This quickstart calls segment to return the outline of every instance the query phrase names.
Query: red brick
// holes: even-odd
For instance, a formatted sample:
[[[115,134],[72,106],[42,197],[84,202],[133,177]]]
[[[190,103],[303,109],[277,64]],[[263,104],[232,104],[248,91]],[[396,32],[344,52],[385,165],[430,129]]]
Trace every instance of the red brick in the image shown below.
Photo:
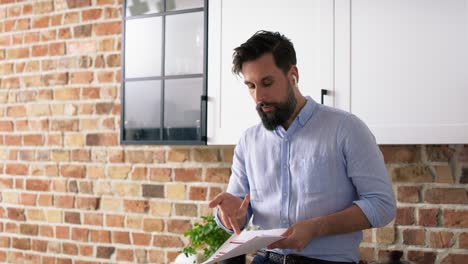
[[[168,220],[168,231],[174,233],[182,234],[191,228],[191,224],[189,220],[179,220],[171,219],[173,220]]]
[[[151,181],[164,182],[168,182],[172,179],[170,177],[171,175],[171,169],[169,168],[150,168],[150,179]]]
[[[6,58],[9,59],[18,59],[25,58],[29,57],[29,48],[10,48],[12,49],[8,49],[6,53]]]
[[[50,189],[50,182],[49,180],[33,179],[26,179],[26,188],[27,190],[42,191],[49,191]]]
[[[20,221],[25,221],[25,218],[24,209],[16,208],[7,208],[8,216],[9,219]]]
[[[10,117],[21,117],[26,116],[26,108],[24,106],[20,105],[21,106],[11,106],[7,107],[7,116]]]
[[[125,217],[121,215],[107,215],[106,218],[106,226],[111,227],[123,227],[124,225],[124,221]]]
[[[153,245],[157,247],[181,247],[184,245],[182,241],[179,237],[175,236],[167,235],[155,235],[154,237],[154,241]]]
[[[61,176],[65,177],[78,178],[84,178],[85,176],[85,166],[81,165],[61,165],[60,170],[60,172]]]
[[[66,0],[68,8],[72,9],[76,8],[80,8],[84,7],[91,6],[91,0]]]
[[[29,146],[39,146],[44,145],[44,136],[42,135],[24,135],[23,140],[24,141],[24,145]]]
[[[118,143],[117,134],[113,134],[109,133],[104,134],[100,133],[102,134],[87,134],[86,139],[86,145],[91,146],[113,146],[118,145]]]
[[[195,204],[175,204],[175,211],[177,216],[181,216],[196,217],[197,215],[197,205]]]
[[[97,249],[96,257],[99,258],[103,258],[110,259],[113,254],[115,250],[115,247],[110,247],[98,246]]]
[[[90,71],[91,72],[75,72],[71,74],[70,82],[73,84],[90,84],[94,79],[94,73]]]
[[[46,252],[47,251],[48,241],[44,240],[32,240],[32,245],[31,249],[34,251],[42,252]]]
[[[84,224],[87,225],[91,225],[102,226],[103,222],[103,216],[102,214],[90,213],[85,213],[84,216]]]
[[[17,77],[11,77],[9,78],[2,78],[1,84],[0,87],[2,89],[15,89],[20,87],[20,79]],[[1,51],[0,49],[0,53],[1,55]]]
[[[446,145],[428,145],[424,146],[426,147],[427,158],[429,161],[442,162],[447,162],[451,160],[456,151],[456,149]]]
[[[435,263],[436,257],[437,257],[437,253],[436,252],[424,251],[408,251],[408,259],[417,264],[422,264]]]
[[[193,185],[190,189],[189,196],[190,200],[206,200],[207,196],[208,189],[205,187],[193,187]]]
[[[454,241],[453,237],[454,237],[453,233],[449,232],[441,231],[439,232],[431,232],[430,237],[430,246],[433,248],[447,248],[452,247],[455,241]]]
[[[160,250],[149,250],[148,253],[149,261],[152,263],[165,263],[165,252]]]
[[[64,208],[73,208],[74,206],[75,197],[71,195],[55,195],[54,198],[54,205],[55,207]]]
[[[193,169],[188,169],[176,168],[175,170],[174,168],[175,180],[175,181],[192,182],[200,182],[201,180],[201,169],[191,168]]]
[[[62,242],[63,253],[69,255],[77,255],[78,253],[78,248],[76,244],[74,243],[68,243],[64,242],[63,244]]]
[[[414,224],[414,208],[410,207],[400,207],[402,208],[397,208],[397,211],[395,220],[395,224],[400,225],[410,225]]]
[[[104,230],[91,230],[91,242],[105,243],[109,243],[111,242],[111,238],[110,240],[111,235],[110,231]]]
[[[51,226],[47,226],[41,225],[43,226],[39,226],[39,234],[40,236],[49,237],[53,238],[54,236],[54,228]]]
[[[443,222],[445,227],[451,227],[468,228],[468,210],[460,210],[447,209],[443,210]]]
[[[5,135],[5,144],[8,145],[21,145],[21,136],[19,135]]]
[[[403,243],[406,245],[415,245],[424,246],[425,244],[425,231],[422,229],[406,229],[404,230],[403,231]]]
[[[425,202],[439,204],[468,204],[467,191],[463,188],[432,188],[425,191]]]
[[[126,244],[130,244],[130,236],[129,232],[119,231],[113,231],[112,234],[112,242],[115,243]]]
[[[27,238],[19,238],[13,237],[12,240],[12,247],[17,249],[24,250],[30,250],[31,248],[31,240]]]
[[[441,264],[466,264],[466,260],[468,259],[468,254],[447,254],[449,255],[444,258],[443,257]]]
[[[97,36],[108,35],[117,35],[121,33],[121,23],[120,21],[118,22],[107,22],[103,23],[95,24],[94,31]]]
[[[67,84],[68,80],[68,74],[66,73],[50,73],[52,74],[48,74],[44,75],[43,80],[45,84],[46,85],[50,86],[57,85],[63,85]]]
[[[34,57],[43,56],[47,56],[48,54],[48,45],[46,44],[42,45],[34,45],[32,48],[32,56]]]
[[[31,24],[32,22],[32,28],[47,28],[49,25],[50,21],[50,17],[46,16],[42,16],[44,17],[37,17],[33,18]]]
[[[92,9],[90,10],[86,10],[82,11],[81,16],[82,14],[82,21],[95,20],[100,18],[102,13],[102,10],[100,9]]]
[[[149,204],[147,200],[124,200],[124,208],[126,212],[145,213],[147,213],[149,209]]]
[[[80,245],[79,248],[79,254],[82,256],[86,256],[90,257],[93,256],[94,251],[94,247],[91,245]]]
[[[151,235],[146,233],[132,233],[133,243],[134,245],[149,246],[151,241]],[[166,246],[167,248],[167,245]]]
[[[206,171],[206,176],[205,181],[209,182],[222,183],[228,183],[231,172],[229,168],[207,168]]]
[[[38,225],[30,224],[21,224],[20,227],[20,233],[26,235],[33,236],[37,236],[38,234],[38,229],[39,231]]]
[[[51,130],[54,131],[78,131],[78,120],[52,120],[51,123]]]
[[[153,163],[153,153],[150,151],[134,151],[130,150],[125,152],[125,160],[126,162],[135,163]],[[106,109],[101,111],[104,114],[106,111],[107,113],[112,109],[113,105],[111,104],[109,104],[105,106],[102,107]]]
[[[435,209],[419,208],[419,213],[418,224],[424,226],[438,226],[438,221],[439,213],[440,215],[439,209]]]
[[[21,193],[21,204],[25,205],[34,206],[36,203],[36,199],[37,195],[36,194],[26,193]]]
[[[13,131],[13,122],[11,121],[0,121],[0,131],[3,132],[9,132]]]
[[[149,232],[160,232],[164,230],[164,221],[160,219],[152,219],[148,218],[143,220],[143,227],[144,231]]]
[[[117,255],[116,260],[118,261],[122,261],[133,262],[134,260],[134,254],[133,250],[129,249],[117,249]]]
[[[468,249],[468,233],[464,232],[466,233],[461,233],[459,236],[459,248],[461,248]]]
[[[81,222],[80,217],[81,219],[80,213],[74,212],[65,212],[65,223],[77,224],[81,224]]]
[[[87,242],[90,240],[88,238],[89,234],[89,230],[84,228],[73,228],[72,231],[72,240],[76,241]]]
[[[76,208],[88,210],[97,210],[99,207],[100,202],[100,198],[96,197],[78,197],[76,201]]]
[[[96,99],[100,98],[100,89],[95,87],[90,87],[92,88],[84,88],[82,89],[82,93],[81,95],[82,99]]]

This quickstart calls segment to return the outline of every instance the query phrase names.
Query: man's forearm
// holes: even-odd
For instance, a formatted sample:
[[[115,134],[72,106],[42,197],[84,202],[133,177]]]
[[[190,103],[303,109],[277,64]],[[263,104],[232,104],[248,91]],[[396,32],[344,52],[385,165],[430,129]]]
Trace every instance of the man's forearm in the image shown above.
[[[319,217],[306,220],[314,230],[313,231],[316,237],[321,236],[331,235],[354,232],[372,227],[369,222],[365,215],[362,211],[357,205],[353,204],[353,205],[341,211],[334,213],[330,215]]]

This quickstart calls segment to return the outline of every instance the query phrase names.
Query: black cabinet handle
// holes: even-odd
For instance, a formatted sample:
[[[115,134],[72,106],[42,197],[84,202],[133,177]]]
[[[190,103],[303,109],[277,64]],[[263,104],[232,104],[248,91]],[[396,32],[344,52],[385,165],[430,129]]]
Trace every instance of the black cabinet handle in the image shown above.
[[[321,104],[324,104],[324,96],[328,94],[328,90],[325,89],[321,89]]]

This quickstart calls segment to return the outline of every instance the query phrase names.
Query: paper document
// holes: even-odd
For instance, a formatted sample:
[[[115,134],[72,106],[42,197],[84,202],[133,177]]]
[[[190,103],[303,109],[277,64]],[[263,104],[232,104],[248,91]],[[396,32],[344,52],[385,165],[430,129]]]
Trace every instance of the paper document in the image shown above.
[[[245,230],[238,235],[234,234],[206,261],[202,264],[210,264],[219,261],[245,254],[251,253],[263,248],[264,248],[273,243],[284,238],[285,237],[280,236],[288,229],[274,229],[270,230],[265,230],[245,231]]]

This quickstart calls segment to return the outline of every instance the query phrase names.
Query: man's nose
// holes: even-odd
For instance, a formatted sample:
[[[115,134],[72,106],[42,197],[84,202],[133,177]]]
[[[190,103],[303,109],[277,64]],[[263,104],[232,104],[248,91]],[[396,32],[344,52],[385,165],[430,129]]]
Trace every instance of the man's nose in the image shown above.
[[[260,88],[262,87],[257,87],[255,90],[255,97],[257,104],[260,102],[266,101],[265,100],[266,95],[264,89]]]

